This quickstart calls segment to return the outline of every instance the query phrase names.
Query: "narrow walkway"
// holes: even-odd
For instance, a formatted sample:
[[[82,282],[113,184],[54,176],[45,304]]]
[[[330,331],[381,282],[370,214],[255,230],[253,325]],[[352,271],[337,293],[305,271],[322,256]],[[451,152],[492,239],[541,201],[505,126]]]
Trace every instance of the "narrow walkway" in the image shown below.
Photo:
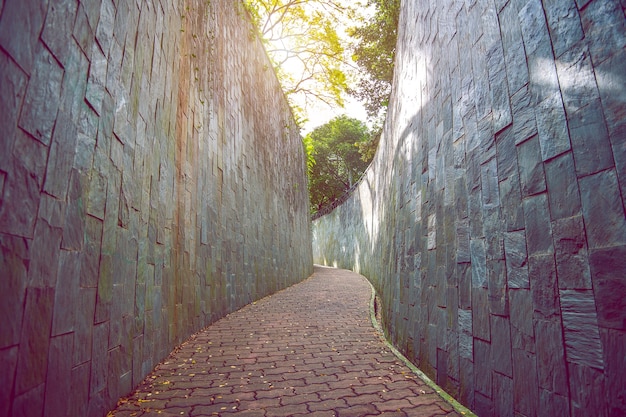
[[[443,400],[392,353],[373,327],[369,315],[370,287],[364,278],[353,272],[315,266],[315,274],[303,282],[249,305],[215,323],[183,344],[145,380],[135,393],[118,403],[118,407],[108,415],[117,417],[144,416],[305,416],[421,416],[459,416],[448,403]]]

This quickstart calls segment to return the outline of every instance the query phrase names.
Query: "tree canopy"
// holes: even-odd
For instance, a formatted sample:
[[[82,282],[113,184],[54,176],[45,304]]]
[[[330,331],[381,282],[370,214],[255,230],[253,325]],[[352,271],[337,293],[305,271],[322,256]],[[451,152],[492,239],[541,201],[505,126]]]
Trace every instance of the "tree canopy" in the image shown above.
[[[249,9],[256,21],[270,58],[273,62],[284,90],[293,107],[306,106],[315,100],[334,106],[343,107],[342,94],[347,91],[348,86],[344,69],[346,40],[341,38],[336,29],[339,23],[353,16],[353,9],[344,5],[338,0],[246,0]]]
[[[362,74],[356,86],[349,89],[349,93],[362,102],[371,118],[382,118],[388,103],[393,75],[395,53],[400,6],[400,0],[368,0],[368,6],[372,6],[376,9],[374,15],[362,25],[350,29],[349,34],[354,40],[352,49],[353,59],[361,70]]]
[[[309,191],[312,210],[316,211],[337,199],[354,185],[363,173],[369,164],[370,160],[364,160],[358,146],[369,142],[371,136],[367,126],[361,121],[344,115],[336,117],[327,123],[315,129],[305,137],[305,145],[310,146],[313,163],[309,165]]]

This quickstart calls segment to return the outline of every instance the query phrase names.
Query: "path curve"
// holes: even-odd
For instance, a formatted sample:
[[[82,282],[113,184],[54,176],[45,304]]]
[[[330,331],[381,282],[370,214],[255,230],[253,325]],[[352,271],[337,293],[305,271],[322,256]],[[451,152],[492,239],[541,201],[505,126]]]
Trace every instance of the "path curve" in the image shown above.
[[[149,375],[131,396],[121,399],[109,416],[121,417],[174,416],[323,416],[330,417],[359,416],[460,416],[453,408],[420,379],[392,353],[372,325],[369,314],[371,288],[363,276],[349,271],[316,266],[314,274],[304,281],[234,312],[193,336],[179,347]]]

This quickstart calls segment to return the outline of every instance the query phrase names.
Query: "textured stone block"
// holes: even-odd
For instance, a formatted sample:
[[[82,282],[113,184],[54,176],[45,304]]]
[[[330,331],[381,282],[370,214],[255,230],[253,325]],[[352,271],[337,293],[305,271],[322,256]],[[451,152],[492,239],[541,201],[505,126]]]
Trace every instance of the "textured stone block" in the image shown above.
[[[491,350],[494,345],[479,339],[474,339],[474,363],[482,365],[475,367],[475,390],[487,396],[492,396],[492,372],[491,367],[493,363],[491,360]]]
[[[544,319],[549,320],[560,314],[556,271],[553,254],[548,255],[529,256],[529,267],[530,283],[533,303],[534,315],[537,319]]]
[[[71,250],[79,251],[83,249],[85,236],[85,213],[83,203],[83,191],[84,187],[81,183],[87,180],[78,171],[73,170],[71,174],[68,195],[68,202],[65,215],[65,225],[62,238],[61,248]]]
[[[0,142],[0,170],[8,171],[11,166],[11,157],[16,134],[17,123],[22,100],[25,94],[27,80],[26,76],[22,71],[10,58],[3,50],[0,54],[0,88],[3,93],[0,97],[0,135],[3,139]]]
[[[594,249],[602,247],[622,245],[626,244],[626,218],[614,169],[585,177],[579,181],[583,213],[589,248]]]
[[[41,37],[41,38],[51,52],[64,67],[67,65],[70,53],[69,50],[71,43],[67,41],[71,39],[78,6],[77,0],[50,0]]]
[[[518,159],[522,196],[527,196],[537,194],[546,191],[545,175],[541,158],[541,153],[538,139],[536,136],[520,144],[517,148]]]
[[[524,86],[511,96],[511,103],[513,114],[513,133],[516,145],[523,142],[537,134],[537,125],[535,113],[535,108],[531,102],[531,95],[528,86]]]
[[[70,173],[74,160],[75,144],[77,132],[74,124],[71,120],[68,115],[63,112],[59,112],[49,154],[47,167],[46,178],[44,184],[44,191],[62,200],[66,200],[68,186],[70,178]]]
[[[466,263],[471,261],[470,239],[469,223],[468,219],[462,219],[456,223],[456,245],[457,243],[456,262],[459,263]]]
[[[606,394],[606,385],[604,376],[602,372],[596,369],[583,366],[573,363],[568,363],[570,389],[571,407],[571,415],[574,417],[581,417],[591,415],[607,415],[607,406],[603,398]]]
[[[609,248],[596,250],[592,250],[590,254],[590,265],[599,325],[602,327],[624,330],[626,329],[626,282],[623,280],[626,272],[626,246],[617,246]]]
[[[92,47],[88,81],[86,87],[85,98],[97,113],[100,115],[102,111],[102,103],[105,93],[107,62],[106,56],[101,51],[97,44],[94,43]]]
[[[559,320],[554,321],[536,320],[534,324],[537,351],[536,354],[538,377],[539,387],[561,395],[568,395],[568,390],[567,375],[565,359],[565,352],[561,324]]]
[[[523,201],[524,216],[526,229],[527,251],[529,256],[540,254],[553,253],[553,247],[547,195],[544,193],[528,198]]]
[[[75,319],[74,320],[75,309],[73,303],[77,298],[79,294],[80,266],[80,255],[78,252],[60,251],[57,276],[57,288],[55,292],[54,309],[51,336],[55,336],[73,331]]]
[[[602,112],[602,107],[599,100],[595,100],[586,107],[568,116],[568,120],[570,132],[570,136],[575,163],[576,173],[578,177],[589,175],[612,167],[614,163],[609,135]]]
[[[493,387],[494,409],[494,415],[497,416],[514,415],[513,410],[513,398],[511,394],[513,391],[513,379],[495,372],[493,375]]]
[[[591,276],[589,266],[586,238],[582,216],[573,217],[558,220],[552,223],[556,262],[559,285],[560,289],[591,289]]]
[[[61,239],[62,229],[58,228],[52,227],[42,219],[39,219],[36,226],[32,245],[30,249],[30,257],[31,261],[29,265],[28,279],[31,286],[55,288],[57,275],[57,269]]]
[[[487,288],[488,284],[485,245],[484,239],[470,239],[470,250],[472,270],[472,288]]]
[[[620,331],[601,329],[600,334],[604,351],[604,356],[606,388],[606,396],[611,399],[608,405],[608,415],[619,415],[626,407],[626,401],[622,395],[624,386],[626,386],[626,375],[623,371],[626,367],[626,355],[624,355],[624,346],[626,346],[626,335]]]
[[[501,210],[502,219],[504,227],[504,231],[514,231],[522,229],[524,225],[523,207],[522,203],[520,182],[518,173],[510,176],[499,183],[500,192]]]
[[[98,24],[96,30],[96,39],[105,55],[108,56],[113,38],[113,34],[115,19],[115,6],[111,0],[102,0],[101,4]]]
[[[622,51],[626,45],[626,28],[623,17],[623,11],[620,11],[620,5],[616,2],[591,2],[588,7],[581,11],[581,20],[585,37],[589,39],[589,48],[595,65],[597,65],[614,55],[618,51]]]
[[[68,415],[71,402],[72,392],[71,380],[72,372],[72,362],[68,352],[71,352],[73,336],[70,333],[51,338],[48,356],[48,364],[46,378],[46,390],[44,406],[44,417],[62,417]]]
[[[533,321],[533,314],[532,299],[530,290],[522,289],[509,290],[510,310],[511,334],[513,348],[524,350],[533,353],[535,352],[535,347]]]
[[[491,367],[494,371],[511,377],[513,376],[512,353],[512,348],[510,327],[511,325],[508,318],[492,315],[490,315],[491,323],[491,336],[492,336],[490,353],[491,351]]]
[[[559,0],[548,0],[543,3],[549,28],[554,51],[557,58],[583,38],[583,33],[577,8],[574,0],[569,0],[565,1]]]
[[[471,310],[458,309],[458,325],[459,331],[458,335],[459,341],[459,356],[466,359],[473,360],[473,348],[472,325],[472,314]]]
[[[500,204],[498,181],[498,173],[497,162],[495,157],[481,166],[481,191],[483,207],[489,209],[489,208],[498,207]]]
[[[93,334],[96,293],[96,288],[80,288],[78,292],[78,303],[75,303],[74,322],[73,326],[74,330],[73,355],[72,359],[75,366],[87,362],[91,359],[92,353]]]
[[[2,14],[0,17],[0,44],[13,58],[27,74],[30,74],[35,58],[37,47],[37,41],[43,25],[48,3],[47,1],[18,3],[7,1],[2,10]],[[20,36],[16,36],[19,32]]]
[[[28,84],[19,120],[19,126],[45,145],[49,145],[51,140],[60,100],[61,84],[63,76],[63,71],[54,58],[46,49],[40,46],[37,51],[33,72]]]
[[[546,161],[555,157],[569,150],[570,148],[570,142],[569,138],[566,118],[560,91],[556,91],[537,104],[536,119],[539,141],[541,149],[542,160]]]
[[[515,377],[513,381],[513,394],[514,410],[525,415],[535,415],[538,407],[538,400],[539,394],[537,374],[537,365],[535,355],[525,351],[517,349],[513,349],[513,364]]]
[[[507,79],[509,86],[509,90],[511,94],[515,93],[528,82],[528,71],[526,59],[518,14],[518,10],[514,2],[509,2],[499,11],[500,28],[507,72]]]
[[[487,263],[488,285],[489,291],[489,312],[492,314],[504,316],[508,316],[509,312],[508,301],[506,289],[507,278],[505,261],[497,259],[498,260],[488,260]]]
[[[573,216],[579,214],[581,210],[580,196],[578,186],[572,154],[569,152],[550,161],[545,164],[545,171],[549,201],[550,213],[550,217],[554,220]]]
[[[0,350],[0,365],[5,372],[0,373],[0,385],[3,387],[13,387],[13,384],[15,375],[15,371],[18,355],[18,347],[14,346],[13,348],[4,349]],[[11,400],[11,389],[4,389],[0,391],[0,414],[8,416],[10,415]]]
[[[478,287],[479,288],[474,287],[472,290],[472,325],[473,335],[475,338],[479,338],[486,341],[490,341],[491,337],[490,322],[489,315],[484,313],[489,310],[488,290],[486,288]]]
[[[4,234],[0,234],[0,268],[3,272],[3,277],[0,281],[0,313],[4,317],[8,318],[3,325],[3,329],[0,333],[0,348],[5,348],[9,346],[19,344],[24,302],[26,294],[28,259],[28,245],[25,239]]]
[[[560,293],[560,302],[563,320],[563,328],[568,361],[577,363],[581,365],[591,367],[602,370],[604,367],[595,301],[592,290],[577,291],[573,290],[562,290]]]
[[[504,234],[504,241],[508,288],[529,288],[528,265],[528,258],[526,246],[526,238],[524,230],[515,232],[509,232]]]
[[[52,320],[54,297],[54,290],[50,288],[36,288],[32,287],[27,289],[24,311],[15,381],[15,396],[21,395],[39,386],[43,388],[46,376],[47,354],[50,341],[49,337]]]

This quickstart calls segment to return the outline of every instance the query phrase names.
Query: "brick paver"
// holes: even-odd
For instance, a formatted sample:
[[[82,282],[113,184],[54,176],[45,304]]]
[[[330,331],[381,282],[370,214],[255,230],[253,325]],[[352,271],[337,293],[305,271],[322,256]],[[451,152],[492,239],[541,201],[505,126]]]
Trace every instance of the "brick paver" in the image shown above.
[[[459,416],[454,409],[394,356],[372,325],[369,315],[370,286],[361,275],[348,271],[317,266],[313,275],[303,282],[261,300],[223,318],[186,341],[149,375],[131,396],[120,400],[116,409],[111,411],[110,416],[121,417],[174,416],[308,416]]]

